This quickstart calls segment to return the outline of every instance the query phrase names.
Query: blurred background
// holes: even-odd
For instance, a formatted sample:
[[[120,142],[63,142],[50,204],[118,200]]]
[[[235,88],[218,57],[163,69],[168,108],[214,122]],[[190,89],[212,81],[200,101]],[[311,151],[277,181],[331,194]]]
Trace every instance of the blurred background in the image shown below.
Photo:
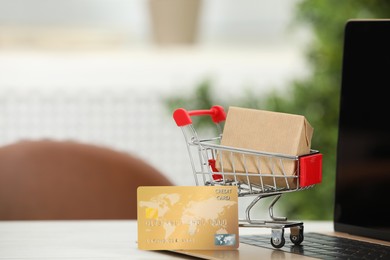
[[[0,0],[0,144],[4,145],[25,139],[49,139],[74,140],[106,146],[137,155],[159,169],[177,185],[194,185],[192,170],[182,134],[171,117],[174,108],[205,109],[216,104],[222,105],[227,109],[231,105],[300,114],[305,116],[315,129],[312,147],[324,153],[323,183],[310,190],[295,193],[282,198],[282,212],[292,218],[307,219],[330,219],[332,214],[335,150],[341,69],[342,37],[344,23],[351,18],[384,18],[390,14],[389,4],[384,1],[335,1],[281,0],[267,1],[245,0],[241,1],[227,0],[203,1],[199,0]],[[201,129],[207,129],[208,125],[201,121],[194,123]]]

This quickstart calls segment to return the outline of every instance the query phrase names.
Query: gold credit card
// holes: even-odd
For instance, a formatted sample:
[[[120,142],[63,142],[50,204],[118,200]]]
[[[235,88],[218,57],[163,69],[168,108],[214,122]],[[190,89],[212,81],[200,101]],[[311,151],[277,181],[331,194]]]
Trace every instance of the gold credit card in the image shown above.
[[[236,186],[146,186],[144,187],[138,187],[137,193],[138,213],[138,248],[145,250],[163,250],[200,249],[204,250],[213,249],[218,249],[225,250],[238,248],[239,243],[238,224],[238,195]]]

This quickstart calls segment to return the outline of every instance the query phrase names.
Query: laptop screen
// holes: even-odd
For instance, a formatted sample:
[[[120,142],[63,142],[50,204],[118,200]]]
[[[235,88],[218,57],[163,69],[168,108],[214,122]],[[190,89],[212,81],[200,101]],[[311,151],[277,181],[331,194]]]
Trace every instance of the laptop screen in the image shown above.
[[[390,20],[349,20],[346,25],[345,30],[341,92],[337,157],[335,206],[334,210],[335,231],[347,232],[351,234],[386,240],[390,241],[389,201],[390,187],[390,96],[388,92],[390,88]]]

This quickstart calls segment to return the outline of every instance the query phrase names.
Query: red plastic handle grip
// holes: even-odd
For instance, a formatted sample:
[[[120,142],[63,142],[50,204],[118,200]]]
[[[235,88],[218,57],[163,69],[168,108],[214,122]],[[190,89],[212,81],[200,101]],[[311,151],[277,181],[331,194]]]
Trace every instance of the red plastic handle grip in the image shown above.
[[[183,108],[179,108],[174,111],[173,116],[174,119],[178,127],[185,126],[191,124],[192,124],[191,116],[193,116],[210,115],[214,123],[219,123],[226,120],[226,114],[223,107],[222,106],[214,105],[216,106],[212,106],[209,110],[196,110],[188,111]]]

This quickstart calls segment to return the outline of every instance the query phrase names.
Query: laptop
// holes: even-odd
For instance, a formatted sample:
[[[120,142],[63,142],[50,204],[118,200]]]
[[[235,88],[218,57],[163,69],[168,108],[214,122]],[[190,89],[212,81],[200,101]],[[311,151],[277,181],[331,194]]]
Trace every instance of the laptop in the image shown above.
[[[344,34],[344,42],[338,139],[333,227],[335,231],[327,234],[312,232],[308,233],[304,232],[304,240],[300,245],[296,246],[286,239],[285,245],[280,248],[273,248],[270,243],[270,235],[240,235],[240,244],[238,250],[218,252],[212,251],[177,251],[180,253],[204,259],[269,259],[275,258],[296,259],[362,259],[366,257],[370,259],[390,259],[390,217],[389,213],[390,167],[390,127],[387,121],[390,117],[390,96],[387,92],[390,86],[390,19],[388,20],[350,20],[346,22]],[[351,251],[355,256],[347,256]]]

